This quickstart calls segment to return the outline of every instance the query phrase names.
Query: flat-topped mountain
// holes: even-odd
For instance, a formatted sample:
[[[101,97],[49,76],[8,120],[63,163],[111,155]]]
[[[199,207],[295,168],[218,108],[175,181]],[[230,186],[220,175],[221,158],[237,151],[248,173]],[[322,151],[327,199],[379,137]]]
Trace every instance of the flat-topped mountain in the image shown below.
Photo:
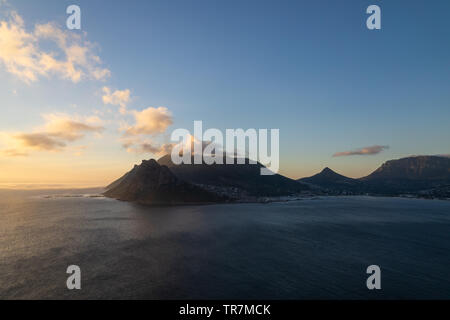
[[[362,178],[362,180],[370,181],[377,180],[390,180],[397,179],[420,180],[433,180],[437,181],[444,180],[450,180],[450,158],[439,156],[417,156],[413,157],[409,157],[396,160],[392,160],[385,162],[382,166],[366,177]]]
[[[233,197],[266,197],[285,196],[298,194],[309,189],[310,187],[278,174],[272,175],[260,175],[260,169],[264,167],[260,163],[254,164],[249,164],[249,160],[245,158],[245,164],[216,164],[209,165],[204,163],[200,164],[184,164],[176,165],[172,162],[170,154],[158,159],[159,164],[167,166],[175,175],[177,178],[190,183],[201,186],[209,190],[215,190],[219,192],[233,193]],[[227,159],[223,158],[225,163]],[[191,162],[193,163],[193,157]]]
[[[385,162],[382,166],[369,175],[360,179],[365,185],[367,190],[371,192],[384,193],[386,194],[391,193],[416,192],[426,189],[437,188],[450,184],[450,158],[439,156],[414,156]]]
[[[225,198],[179,179],[165,166],[159,165],[154,159],[142,161],[141,165],[137,165],[129,172],[111,184],[106,189],[105,196],[125,201],[132,201],[147,204],[171,204],[192,203],[219,202],[225,200]]]
[[[417,156],[387,161],[370,175],[357,179],[349,178],[339,174],[326,167],[322,172],[311,177],[300,179],[298,181],[316,186],[328,191],[334,191],[342,193],[368,193],[384,195],[396,195],[405,193],[422,194],[429,192],[435,194],[444,194],[450,185],[450,158],[441,156]]]

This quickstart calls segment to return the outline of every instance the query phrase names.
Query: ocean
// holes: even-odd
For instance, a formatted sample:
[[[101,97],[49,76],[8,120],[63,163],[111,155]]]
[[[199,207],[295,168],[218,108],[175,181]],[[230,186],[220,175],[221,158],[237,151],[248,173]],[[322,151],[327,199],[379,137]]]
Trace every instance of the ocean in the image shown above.
[[[47,191],[43,190],[25,191],[1,190],[0,195],[0,299],[450,299],[450,201],[355,196],[351,197],[321,197],[290,202],[259,204],[229,204],[175,207],[149,207],[93,196],[98,190]],[[81,290],[68,290],[65,283],[69,276],[66,272],[68,265],[78,265],[81,270]],[[371,265],[378,265],[381,270],[381,290],[368,290],[366,268]]]

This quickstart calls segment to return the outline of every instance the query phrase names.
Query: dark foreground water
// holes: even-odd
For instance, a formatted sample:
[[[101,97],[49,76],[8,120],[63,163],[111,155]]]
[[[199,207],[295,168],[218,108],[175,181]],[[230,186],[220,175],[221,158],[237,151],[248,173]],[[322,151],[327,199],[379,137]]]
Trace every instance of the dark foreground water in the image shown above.
[[[220,205],[167,208],[149,208],[102,198],[44,198],[36,196],[45,192],[22,192],[0,191],[0,299],[36,298],[76,299],[84,298],[207,299],[259,299],[450,298],[450,202],[409,199],[360,197],[324,198],[285,203]],[[374,263],[382,268],[382,291],[369,291],[366,287],[366,267]],[[80,266],[82,271],[82,290],[69,291],[66,287],[67,267],[73,264]]]

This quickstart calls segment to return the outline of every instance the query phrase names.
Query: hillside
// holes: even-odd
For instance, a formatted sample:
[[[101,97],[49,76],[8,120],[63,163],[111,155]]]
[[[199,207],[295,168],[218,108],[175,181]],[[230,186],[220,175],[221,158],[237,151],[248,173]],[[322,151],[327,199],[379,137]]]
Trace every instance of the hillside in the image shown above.
[[[450,158],[439,156],[417,156],[387,161],[372,173],[368,176],[357,179],[349,178],[339,174],[326,167],[322,172],[310,177],[297,180],[320,188],[324,191],[334,193],[342,193],[361,194],[366,193],[382,195],[417,194],[418,195],[438,195],[440,196],[448,194],[448,186],[450,186]]]
[[[304,178],[297,180],[300,182],[305,183],[322,188],[326,190],[333,191],[343,191],[352,192],[360,190],[361,186],[361,182],[356,179],[349,178],[339,174],[327,167],[319,173],[315,175],[310,177]]]
[[[165,166],[159,165],[154,159],[142,161],[141,165],[137,165],[129,172],[108,186],[104,195],[111,198],[126,201],[131,201],[146,204],[169,204],[192,203],[204,203],[225,201],[225,198],[209,192],[203,189],[186,182],[180,180]]]
[[[259,163],[255,164],[249,164],[246,158],[246,164],[232,164],[224,165],[216,164],[210,165],[204,164],[188,164],[174,165],[169,154],[157,160],[159,164],[167,166],[179,179],[212,190],[221,190],[226,193],[231,192],[234,197],[266,197],[285,196],[298,194],[309,189],[310,187],[278,174],[267,176],[260,175],[260,170],[263,166]]]
[[[409,157],[396,160],[391,160],[386,162],[371,174],[360,179],[364,184],[366,191],[386,194],[395,193],[401,193],[418,192],[422,190],[438,188],[450,184],[450,158],[438,156],[418,156],[414,157]]]

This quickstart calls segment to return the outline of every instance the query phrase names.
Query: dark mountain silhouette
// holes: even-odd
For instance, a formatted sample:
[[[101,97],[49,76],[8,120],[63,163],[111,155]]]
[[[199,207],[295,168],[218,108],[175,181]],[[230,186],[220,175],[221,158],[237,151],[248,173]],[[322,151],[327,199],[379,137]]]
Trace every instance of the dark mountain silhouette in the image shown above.
[[[146,204],[172,204],[218,202],[234,200],[247,201],[257,200],[261,197],[272,197],[296,195],[310,188],[305,185],[280,175],[263,176],[260,174],[261,164],[250,164],[247,158],[244,164],[214,165],[200,164],[187,164],[175,165],[171,160],[171,156],[167,155],[156,161],[152,159],[148,161],[144,160],[141,165],[137,165],[129,172],[106,187],[105,196],[126,201],[134,201]]]
[[[323,190],[330,191],[356,193],[368,193],[384,195],[397,195],[406,193],[419,194],[448,194],[448,190],[450,185],[450,158],[441,156],[417,156],[388,161],[368,176],[362,178],[356,179],[349,178],[336,173],[327,167],[320,173],[308,178],[299,179],[300,182],[307,183],[322,188]]]
[[[319,173],[313,176],[305,178],[300,179],[297,181],[304,183],[320,187],[329,191],[346,191],[350,192],[359,191],[361,188],[361,183],[359,180],[346,177],[337,173],[327,167]]]
[[[129,172],[108,186],[104,196],[126,201],[134,201],[146,204],[167,204],[208,203],[234,200],[243,201],[251,201],[266,197],[275,197],[297,195],[303,192],[316,190],[330,194],[361,194],[366,193],[382,195],[390,195],[411,194],[420,196],[439,197],[448,197],[450,193],[450,158],[438,156],[420,156],[388,161],[368,176],[358,179],[349,178],[339,174],[328,168],[313,176],[295,181],[278,174],[267,176],[260,175],[261,164],[250,164],[247,158],[244,164],[214,165],[200,164],[186,164],[176,165],[171,161],[171,157],[167,155],[157,160],[144,160],[141,165],[137,165]]]
[[[422,190],[439,188],[450,184],[450,158],[439,156],[414,156],[385,162],[382,166],[369,175],[360,179],[364,183],[366,191],[386,194],[397,193],[401,193],[418,192]]]
[[[413,157],[409,157],[396,160],[391,160],[386,162],[380,167],[367,177],[361,178],[364,180],[389,180],[398,179],[421,180],[435,181],[450,180],[450,158],[439,156],[417,156]]]
[[[264,167],[260,163],[254,164],[249,164],[249,160],[245,158],[245,164],[226,164],[228,165],[215,164],[209,165],[204,163],[200,164],[186,164],[174,165],[169,154],[157,160],[159,164],[167,166],[179,179],[221,193],[232,195],[233,198],[257,197],[269,197],[295,195],[310,189],[307,185],[301,184],[293,180],[278,174],[265,176],[260,174],[260,169]],[[224,163],[226,162],[226,158],[224,158]]]
[[[154,159],[142,161],[141,165],[135,165],[133,169],[107,187],[107,190],[104,194],[105,196],[125,201],[132,201],[147,204],[170,204],[193,203],[204,203],[225,201],[224,197],[210,192],[179,179],[165,166],[159,165]]]

